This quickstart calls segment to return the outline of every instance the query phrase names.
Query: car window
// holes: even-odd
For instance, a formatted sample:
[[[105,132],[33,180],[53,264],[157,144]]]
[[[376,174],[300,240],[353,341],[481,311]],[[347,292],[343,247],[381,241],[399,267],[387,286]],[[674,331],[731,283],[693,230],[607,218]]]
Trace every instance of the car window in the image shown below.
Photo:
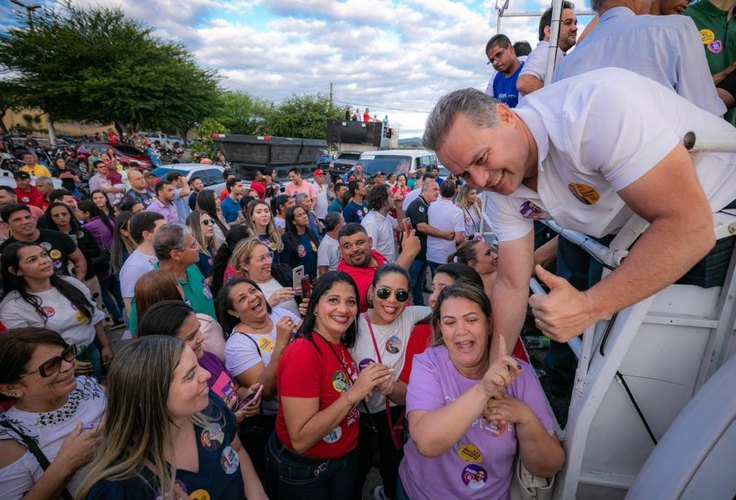
[[[186,176],[187,172],[183,170],[176,169],[170,168],[158,168],[154,170],[153,169],[153,173],[157,178],[161,178],[161,179],[165,178],[168,173],[175,172]]]
[[[209,169],[198,172],[197,175],[201,177],[205,186],[211,186],[222,182],[223,180],[222,174],[219,170],[215,169]]]

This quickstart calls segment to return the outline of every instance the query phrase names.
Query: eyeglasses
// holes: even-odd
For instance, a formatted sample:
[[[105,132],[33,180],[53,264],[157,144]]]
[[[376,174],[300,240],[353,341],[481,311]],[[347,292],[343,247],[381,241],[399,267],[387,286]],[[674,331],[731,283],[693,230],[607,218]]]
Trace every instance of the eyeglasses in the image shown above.
[[[409,298],[409,294],[408,290],[402,289],[393,290],[394,295],[397,301],[402,303],[407,301]],[[392,293],[392,289],[385,287],[381,287],[376,289],[376,296],[382,300],[386,300],[390,297]]]
[[[486,64],[488,65],[492,65],[494,61],[499,60],[503,55],[507,49],[508,48],[503,48],[505,49],[502,49],[494,55],[490,57],[489,58],[488,62]]]
[[[73,363],[76,357],[77,349],[76,345],[68,345],[61,354],[62,355],[48,359],[39,366],[38,369],[21,375],[21,378],[27,376],[37,373],[43,378],[49,377],[55,374],[59,371],[62,361],[66,361],[68,363]]]

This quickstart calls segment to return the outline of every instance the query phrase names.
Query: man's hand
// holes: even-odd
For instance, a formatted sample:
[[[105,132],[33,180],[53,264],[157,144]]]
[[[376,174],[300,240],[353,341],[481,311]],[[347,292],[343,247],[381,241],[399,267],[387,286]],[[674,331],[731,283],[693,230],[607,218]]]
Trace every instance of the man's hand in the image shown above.
[[[558,342],[564,343],[570,339],[579,335],[589,326],[598,320],[594,313],[595,309],[588,295],[575,289],[567,280],[547,271],[539,265],[535,265],[536,276],[549,287],[550,291],[548,295],[533,294],[528,300],[536,319],[535,324],[545,335]]]

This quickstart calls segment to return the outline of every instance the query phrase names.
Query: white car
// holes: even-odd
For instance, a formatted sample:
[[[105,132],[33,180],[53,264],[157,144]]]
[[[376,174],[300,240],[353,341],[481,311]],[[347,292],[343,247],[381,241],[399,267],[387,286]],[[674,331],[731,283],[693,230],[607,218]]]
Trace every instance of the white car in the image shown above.
[[[213,190],[219,194],[225,187],[225,183],[223,175],[224,168],[219,166],[195,163],[177,163],[158,167],[153,170],[153,174],[160,179],[164,179],[168,173],[175,172],[185,176],[188,182],[192,177],[199,177],[203,182],[205,188]]]
[[[16,183],[12,172],[4,169],[0,169],[0,185],[11,186],[9,187],[16,188]],[[52,177],[52,182],[54,186],[54,189],[59,189],[63,188],[62,182],[59,178]],[[32,185],[36,186],[35,185],[37,177],[32,175]]]

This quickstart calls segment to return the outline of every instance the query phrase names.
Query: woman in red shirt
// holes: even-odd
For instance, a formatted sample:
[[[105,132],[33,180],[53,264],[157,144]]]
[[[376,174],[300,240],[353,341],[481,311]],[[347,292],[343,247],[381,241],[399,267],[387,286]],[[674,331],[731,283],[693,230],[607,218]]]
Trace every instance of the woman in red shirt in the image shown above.
[[[318,279],[308,307],[302,328],[295,339],[288,345],[279,363],[277,374],[279,402],[275,433],[269,442],[266,453],[267,484],[270,498],[291,499],[346,499],[350,497],[357,468],[357,453],[359,412],[357,407],[372,390],[386,391],[390,388],[392,376],[388,367],[372,363],[359,373],[348,349],[355,342],[359,295],[357,288],[351,277],[343,272],[328,272]]]

